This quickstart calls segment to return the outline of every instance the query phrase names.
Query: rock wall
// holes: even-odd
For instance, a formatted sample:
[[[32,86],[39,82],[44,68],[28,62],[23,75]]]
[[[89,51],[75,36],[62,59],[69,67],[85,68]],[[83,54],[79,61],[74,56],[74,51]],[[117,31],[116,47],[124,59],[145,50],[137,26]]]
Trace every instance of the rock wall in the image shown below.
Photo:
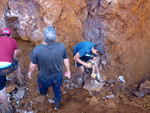
[[[150,9],[150,1],[146,0],[82,0],[1,0],[0,3],[0,30],[5,27],[12,29],[13,33],[12,37],[18,37],[22,39],[22,40],[31,41],[36,45],[41,43],[43,39],[43,32],[45,28],[49,25],[53,25],[57,31],[58,37],[57,41],[60,41],[64,43],[67,49],[71,63],[73,66],[72,52],[74,45],[83,40],[87,40],[96,43],[103,43],[106,47],[106,54],[102,56],[102,60],[106,60],[107,64],[103,65],[101,71],[102,75],[108,79],[112,77],[116,78],[120,75],[124,76],[127,83],[135,83],[141,80],[144,75],[149,76],[150,66],[149,67],[150,62],[149,58],[150,54],[150,46],[149,44],[150,40],[149,36],[150,14],[149,15]]]
[[[150,62],[149,58],[150,54],[149,49],[150,48],[149,43],[150,40],[149,35],[149,17],[150,17],[149,13],[150,9],[149,10],[150,1],[146,0],[126,0],[128,1],[120,0],[92,0],[88,2],[89,6],[88,8],[89,14],[86,21],[84,23],[84,29],[85,39],[91,41],[95,43],[104,43],[106,47],[106,52],[109,53],[103,57],[108,61],[108,62],[107,66],[103,68],[105,70],[101,71],[106,75],[107,75],[107,78],[116,77],[116,79],[119,75],[123,75],[125,78],[127,83],[135,83],[141,80],[145,75],[149,76],[149,68],[150,70],[149,62]]]

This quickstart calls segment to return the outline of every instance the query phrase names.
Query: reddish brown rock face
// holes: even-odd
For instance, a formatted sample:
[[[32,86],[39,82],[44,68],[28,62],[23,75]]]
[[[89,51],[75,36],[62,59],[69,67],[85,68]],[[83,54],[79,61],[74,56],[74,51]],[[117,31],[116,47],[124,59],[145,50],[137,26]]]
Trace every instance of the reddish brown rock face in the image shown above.
[[[150,66],[149,64],[150,62],[149,58],[150,54],[150,43],[149,32],[150,20],[149,15],[150,7],[149,9],[150,2],[147,0],[71,0],[73,1],[67,0],[1,0],[0,3],[0,30],[5,27],[11,28],[13,32],[12,36],[20,38],[27,41],[32,41],[35,45],[40,44],[43,40],[43,31],[48,25],[52,25],[56,28],[58,37],[57,40],[64,43],[67,49],[72,67],[73,63],[72,52],[74,45],[83,40],[87,40],[93,42],[97,44],[101,43],[106,46],[106,54],[101,57],[108,63],[102,66],[102,71],[101,69],[102,76],[108,79],[114,77],[112,78],[116,78],[120,75],[123,75],[127,83],[135,83],[141,80],[144,75],[149,76]]]

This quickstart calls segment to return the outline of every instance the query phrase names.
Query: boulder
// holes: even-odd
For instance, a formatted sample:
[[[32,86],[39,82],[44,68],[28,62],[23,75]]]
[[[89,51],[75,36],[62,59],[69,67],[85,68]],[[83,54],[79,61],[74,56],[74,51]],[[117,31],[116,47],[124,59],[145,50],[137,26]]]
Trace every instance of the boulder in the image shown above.
[[[141,83],[140,87],[139,92],[143,94],[149,94],[150,92],[150,81],[145,81],[145,83]]]
[[[90,100],[89,105],[90,107],[94,107],[98,105],[99,103],[98,99],[96,97],[92,97]]]
[[[116,107],[117,106],[113,103],[109,103],[107,106],[108,109],[115,109]]]
[[[85,102],[88,103],[89,103],[91,98],[90,97],[86,97]]]
[[[97,82],[95,79],[93,83],[93,80],[88,79],[86,80],[85,81],[85,85],[84,83],[83,89],[85,89],[89,91],[89,92],[94,91],[100,91],[102,88],[104,84],[104,83]]]

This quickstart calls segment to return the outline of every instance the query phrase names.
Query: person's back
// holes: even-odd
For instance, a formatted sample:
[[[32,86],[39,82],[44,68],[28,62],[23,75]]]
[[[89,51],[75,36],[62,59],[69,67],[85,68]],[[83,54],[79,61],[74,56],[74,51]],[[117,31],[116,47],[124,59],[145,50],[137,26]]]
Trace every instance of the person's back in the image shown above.
[[[48,45],[42,44],[35,47],[32,53],[31,57],[33,63],[38,63],[38,67],[40,72],[39,71],[38,77],[42,79],[44,81],[52,80],[56,79],[60,77],[61,74],[62,76],[63,66],[63,59],[67,58],[68,56],[67,57],[65,46],[60,42],[58,42],[51,45]],[[37,61],[33,58],[32,57],[36,57],[37,59]]]
[[[23,86],[24,84],[22,78],[21,70],[19,64],[18,66],[18,61],[16,60],[17,52],[17,41],[16,43],[15,39],[11,38],[11,30],[7,28],[4,28],[1,33],[2,36],[0,38],[0,99],[4,105],[6,110],[6,112],[11,112],[11,110],[8,105],[6,91],[6,87],[5,85],[7,81],[6,76],[7,75],[13,72],[14,71],[16,71],[16,74],[19,81],[20,82],[20,86]]]
[[[42,95],[46,95],[48,88],[52,86],[54,94],[54,98],[55,110],[58,110],[60,107],[62,95],[61,93],[63,77],[63,61],[67,70],[66,72],[68,77],[70,78],[70,69],[68,57],[67,52],[65,46],[61,43],[59,42],[55,43],[57,36],[56,31],[52,26],[48,26],[44,31],[43,36],[44,34],[44,40],[43,44],[36,46],[32,52],[31,57],[30,55],[31,61],[28,74],[30,80],[31,78],[32,73],[36,67],[36,65],[38,65],[39,73],[37,79],[38,84],[37,91]]]
[[[91,42],[87,41],[83,41],[74,46],[73,51],[74,55],[75,54],[80,51],[81,51],[81,53],[84,53],[87,54],[85,53],[92,54],[91,52],[92,48],[95,44]],[[85,54],[81,54],[83,55]]]
[[[0,38],[0,62],[3,61],[7,62],[11,62],[12,64],[13,60],[12,62],[14,51],[17,50],[17,45],[16,41],[12,38],[7,36],[3,36],[1,37]]]

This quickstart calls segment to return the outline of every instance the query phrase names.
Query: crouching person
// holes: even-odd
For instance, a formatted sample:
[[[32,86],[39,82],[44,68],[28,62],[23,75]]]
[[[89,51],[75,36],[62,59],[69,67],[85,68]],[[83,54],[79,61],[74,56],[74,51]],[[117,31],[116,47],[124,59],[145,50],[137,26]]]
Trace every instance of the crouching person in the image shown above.
[[[97,79],[99,82],[103,82],[102,78],[101,77],[98,69],[98,65],[96,63],[96,57],[103,55],[105,52],[105,46],[101,44],[97,44],[97,45],[91,42],[87,41],[82,41],[84,42],[81,42],[74,46],[73,51],[74,56],[73,58],[75,62],[75,66],[79,67],[78,76],[78,84],[80,88],[82,88],[83,80],[82,80],[84,72],[84,66],[88,68],[89,68],[91,67],[91,64],[86,62],[92,60],[94,63],[93,67],[92,65],[92,74],[90,75],[96,75]]]
[[[54,93],[54,98],[55,110],[58,110],[60,107],[61,100],[62,96],[61,91],[63,76],[63,61],[66,67],[68,76],[70,76],[70,64],[68,58],[67,52],[65,46],[60,42],[55,43],[56,37],[57,39],[56,30],[51,26],[50,26],[45,29],[43,34],[44,36],[44,42],[40,45],[36,46],[32,52],[30,57],[31,61],[28,74],[29,78],[31,79],[32,72],[33,72],[36,67],[37,64],[38,66],[39,72],[37,76],[37,79],[39,91],[41,95],[46,95],[47,91],[51,85]]]
[[[9,108],[7,100],[6,89],[5,85],[7,80],[6,79],[6,75],[7,75],[11,73],[16,70],[16,74],[18,79],[20,83],[20,85],[23,85],[22,75],[21,73],[20,66],[18,66],[18,61],[16,60],[17,52],[17,44],[15,40],[16,39],[11,38],[11,30],[7,28],[6,28],[2,30],[1,34],[2,36],[0,38],[0,99],[4,105],[5,109],[6,109],[6,113],[10,113],[13,112]]]

